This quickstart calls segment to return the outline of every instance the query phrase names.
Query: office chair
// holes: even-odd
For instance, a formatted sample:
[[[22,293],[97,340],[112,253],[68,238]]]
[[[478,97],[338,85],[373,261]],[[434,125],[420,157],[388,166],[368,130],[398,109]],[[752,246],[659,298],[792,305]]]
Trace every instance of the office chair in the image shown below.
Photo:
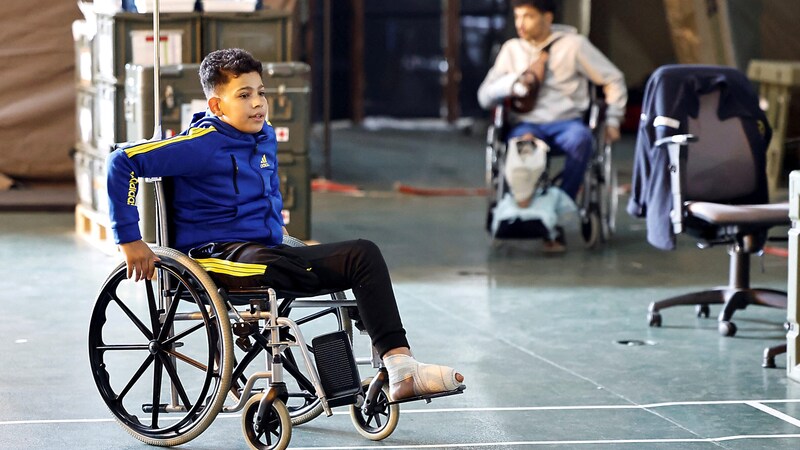
[[[646,87],[636,151],[631,200],[627,208],[630,214],[647,217],[648,242],[662,249],[674,249],[675,235],[684,233],[697,238],[700,249],[725,244],[730,254],[728,285],[653,302],[648,307],[649,326],[662,326],[661,310],[678,305],[696,305],[697,316],[709,316],[709,304],[724,304],[718,318],[718,330],[722,336],[734,336],[737,329],[731,318],[735,311],[753,304],[786,309],[787,297],[785,292],[771,289],[757,289],[750,286],[750,255],[762,253],[769,228],[790,224],[788,203],[768,204],[765,156],[771,133],[755,92],[746,77],[736,69],[712,66],[672,65],[661,67],[653,74]]]

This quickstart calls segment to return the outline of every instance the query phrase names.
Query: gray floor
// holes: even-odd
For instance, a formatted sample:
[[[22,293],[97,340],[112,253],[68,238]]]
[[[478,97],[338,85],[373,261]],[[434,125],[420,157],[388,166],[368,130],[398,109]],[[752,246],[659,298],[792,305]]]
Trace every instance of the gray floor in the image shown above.
[[[778,357],[778,370],[760,367],[762,348],[781,342],[786,312],[755,307],[737,313],[738,336],[726,339],[717,333],[715,319],[697,319],[691,306],[663,311],[664,327],[648,328],[645,309],[651,300],[727,282],[726,249],[697,250],[689,238],[682,238],[677,252],[662,252],[646,245],[644,223],[620,212],[618,231],[611,243],[591,251],[584,250],[574,224],[568,229],[569,252],[556,258],[542,255],[539,242],[492,244],[483,230],[486,201],[482,196],[413,196],[396,193],[395,182],[424,187],[475,188],[483,186],[482,133],[383,130],[379,132],[345,128],[334,130],[333,181],[361,186],[361,195],[314,193],[312,238],[323,242],[359,237],[375,240],[385,252],[414,351],[421,360],[452,364],[467,376],[465,395],[403,405],[400,424],[393,435],[378,444],[362,439],[354,430],[345,409],[294,429],[291,448],[326,449],[396,448],[411,449],[621,448],[640,449],[796,449],[800,443],[800,384],[787,380],[784,357]],[[129,449],[147,448],[118,427],[101,401],[88,368],[86,338],[89,314],[99,286],[119,259],[101,252],[75,235],[72,213],[4,213],[0,213],[0,349],[0,448]],[[223,414],[200,436],[180,449],[246,449],[237,416]],[[763,274],[754,263],[753,284],[785,289],[787,259],[769,255],[763,257]],[[628,177],[632,144],[629,138],[617,149],[622,178]],[[316,173],[323,171],[318,140],[312,156]]]

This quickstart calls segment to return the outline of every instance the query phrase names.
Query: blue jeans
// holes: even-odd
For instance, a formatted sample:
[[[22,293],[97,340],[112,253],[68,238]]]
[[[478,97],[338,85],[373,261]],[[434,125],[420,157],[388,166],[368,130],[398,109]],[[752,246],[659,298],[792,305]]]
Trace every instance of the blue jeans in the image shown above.
[[[565,154],[566,158],[562,174],[560,187],[574,200],[583,181],[586,170],[592,154],[592,136],[591,131],[580,118],[568,120],[539,124],[524,122],[514,125],[509,133],[508,139],[530,133],[547,143],[555,154]]]

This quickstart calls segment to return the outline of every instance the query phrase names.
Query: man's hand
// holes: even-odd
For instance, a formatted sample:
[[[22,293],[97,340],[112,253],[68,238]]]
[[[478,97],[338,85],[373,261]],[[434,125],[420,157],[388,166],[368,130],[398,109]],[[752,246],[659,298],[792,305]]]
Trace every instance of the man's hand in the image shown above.
[[[121,251],[125,257],[127,268],[127,278],[130,279],[135,275],[134,281],[138,281],[145,279],[153,279],[155,272],[155,262],[160,261],[160,258],[158,258],[144,241],[140,240],[119,245]]]
[[[621,133],[619,127],[607,126],[605,130],[605,135],[606,143],[612,143],[617,141],[621,138]]]

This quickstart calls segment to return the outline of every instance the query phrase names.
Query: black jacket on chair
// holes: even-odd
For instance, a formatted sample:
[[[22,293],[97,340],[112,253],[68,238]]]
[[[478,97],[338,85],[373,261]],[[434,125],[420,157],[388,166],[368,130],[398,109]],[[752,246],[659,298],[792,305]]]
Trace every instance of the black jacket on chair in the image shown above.
[[[670,186],[669,158],[666,149],[654,147],[654,143],[661,138],[673,135],[689,133],[688,127],[689,117],[697,118],[700,96],[719,89],[720,95],[718,115],[721,120],[739,116],[752,151],[758,175],[756,190],[746,196],[727,200],[728,204],[752,204],[768,202],[768,188],[766,176],[766,152],[772,133],[764,113],[760,108],[758,95],[744,74],[733,68],[702,65],[668,65],[657,69],[647,82],[635,149],[631,196],[627,208],[629,214],[636,217],[646,217],[648,242],[659,249],[670,250],[675,249],[675,239],[669,218],[672,205]]]

